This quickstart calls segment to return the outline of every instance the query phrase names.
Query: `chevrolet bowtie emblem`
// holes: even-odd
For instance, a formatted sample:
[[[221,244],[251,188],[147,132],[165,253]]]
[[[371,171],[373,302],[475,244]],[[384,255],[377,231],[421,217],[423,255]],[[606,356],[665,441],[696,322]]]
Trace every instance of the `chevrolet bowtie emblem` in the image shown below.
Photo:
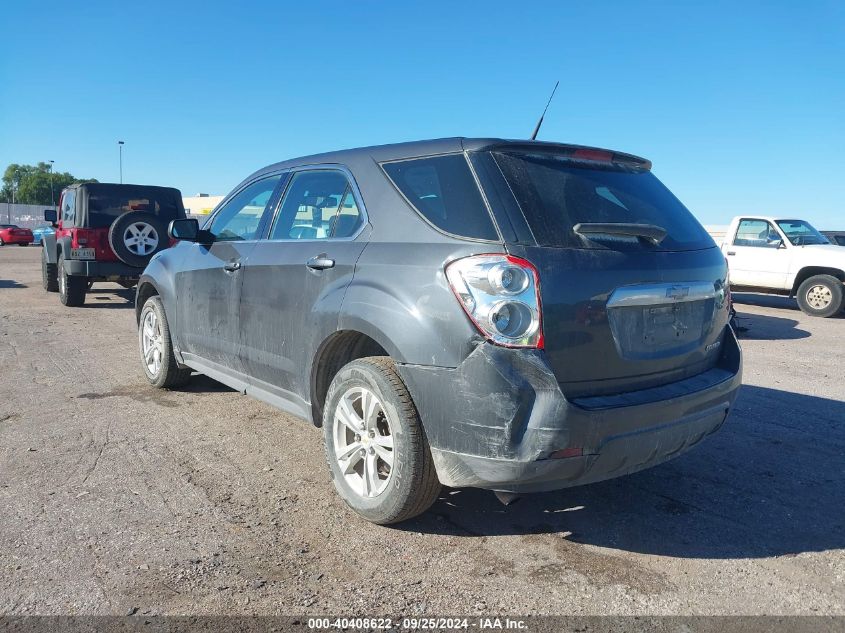
[[[690,291],[690,287],[686,286],[685,287],[679,286],[673,286],[666,289],[666,297],[677,300],[684,298],[688,296]]]

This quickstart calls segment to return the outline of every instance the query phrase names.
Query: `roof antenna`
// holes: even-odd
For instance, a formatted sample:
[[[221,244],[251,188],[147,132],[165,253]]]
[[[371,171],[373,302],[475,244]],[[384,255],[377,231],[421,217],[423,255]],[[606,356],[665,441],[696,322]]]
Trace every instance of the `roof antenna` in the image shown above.
[[[546,106],[537,124],[531,137],[531,141],[536,140],[537,135],[543,122],[546,112],[550,104],[559,84],[559,80],[558,79],[550,96]]]

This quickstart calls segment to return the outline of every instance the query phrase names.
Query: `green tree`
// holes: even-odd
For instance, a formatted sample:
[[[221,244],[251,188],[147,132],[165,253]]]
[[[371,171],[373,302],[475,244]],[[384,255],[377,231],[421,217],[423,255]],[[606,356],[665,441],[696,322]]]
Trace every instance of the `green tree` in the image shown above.
[[[14,201],[21,204],[51,205],[51,176],[49,163],[40,162],[36,165],[10,164],[4,172],[2,179],[2,189],[0,189],[0,202],[11,202],[13,185],[15,190]],[[68,185],[80,182],[98,182],[94,179],[80,179],[67,172],[53,172],[52,177],[52,199],[57,203],[61,190]]]

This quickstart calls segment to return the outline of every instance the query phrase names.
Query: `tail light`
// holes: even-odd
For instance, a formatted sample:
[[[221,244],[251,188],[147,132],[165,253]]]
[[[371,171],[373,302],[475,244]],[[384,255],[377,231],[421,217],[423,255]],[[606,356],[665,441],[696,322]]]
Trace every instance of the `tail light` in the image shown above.
[[[77,229],[72,232],[72,247],[76,248],[89,246],[89,242],[92,246],[96,236],[96,231],[85,229]]]
[[[510,347],[543,349],[542,323],[538,271],[528,260],[502,254],[488,254],[467,257],[451,262],[445,269],[447,279],[461,306],[482,335],[495,344]]]

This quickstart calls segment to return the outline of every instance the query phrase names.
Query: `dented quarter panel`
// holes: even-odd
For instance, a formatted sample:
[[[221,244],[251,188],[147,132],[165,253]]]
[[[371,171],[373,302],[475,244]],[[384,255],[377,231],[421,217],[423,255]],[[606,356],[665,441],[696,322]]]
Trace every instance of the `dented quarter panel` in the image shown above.
[[[380,343],[398,362],[443,367],[455,367],[469,355],[474,340],[480,338],[451,291],[443,271],[446,263],[454,259],[481,252],[502,251],[501,245],[475,244],[454,240],[454,243],[417,245],[386,242],[370,242],[359,258],[354,278],[347,290],[339,320],[339,329],[360,331]]]

